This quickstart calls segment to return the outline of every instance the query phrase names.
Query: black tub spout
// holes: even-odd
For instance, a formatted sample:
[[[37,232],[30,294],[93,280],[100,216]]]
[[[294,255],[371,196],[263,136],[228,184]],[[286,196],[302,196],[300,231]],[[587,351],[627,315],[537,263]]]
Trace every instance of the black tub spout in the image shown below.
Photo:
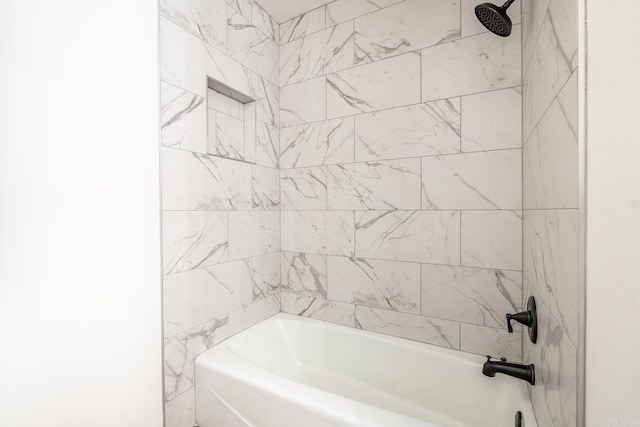
[[[535,369],[533,364],[526,365],[511,363],[507,362],[504,358],[499,361],[491,361],[491,356],[487,356],[487,361],[483,364],[482,372],[485,376],[494,377],[496,373],[500,373],[529,382],[531,385],[535,385]]]

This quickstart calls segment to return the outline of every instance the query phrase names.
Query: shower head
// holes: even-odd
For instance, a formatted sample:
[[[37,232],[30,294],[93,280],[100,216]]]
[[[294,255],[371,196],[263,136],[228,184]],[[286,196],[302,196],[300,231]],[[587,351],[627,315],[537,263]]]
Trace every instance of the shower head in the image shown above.
[[[506,12],[507,10],[515,0],[509,0],[500,7],[490,3],[483,3],[475,7],[475,13],[480,22],[488,29],[492,32],[502,37],[506,37],[510,35],[512,27],[512,22]]]

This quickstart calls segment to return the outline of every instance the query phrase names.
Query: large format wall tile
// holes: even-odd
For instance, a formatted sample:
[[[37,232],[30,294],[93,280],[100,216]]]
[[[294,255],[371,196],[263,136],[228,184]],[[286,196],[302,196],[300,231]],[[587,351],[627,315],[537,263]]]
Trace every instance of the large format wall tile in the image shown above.
[[[289,168],[354,162],[354,121],[353,117],[348,117],[280,129],[280,160],[282,168]]]
[[[255,301],[249,305],[236,310],[229,313],[229,332],[232,336],[280,312],[281,310],[281,306],[279,294],[273,294],[268,297]]]
[[[316,32],[325,29],[325,8],[324,6],[308,12],[290,20],[285,22],[280,25],[280,43],[284,44],[294,40]]]
[[[460,125],[461,119],[459,98],[445,100],[396,108],[358,115],[355,119],[356,134],[355,141],[355,155],[357,161],[401,158],[425,156],[441,154],[456,153],[460,151]]]
[[[282,210],[288,210],[296,209],[301,210],[321,210],[327,208],[327,174],[326,167],[310,167],[308,168],[288,169],[280,171],[281,183],[281,190]]]
[[[195,424],[195,388],[191,387],[188,391],[184,392],[174,399],[165,404],[165,427],[188,427]]]
[[[229,8],[227,31],[227,54],[241,63],[272,82],[277,84],[278,78],[278,69],[277,65],[278,51],[278,47],[274,40],[256,27],[248,20],[239,13],[234,12]]]
[[[280,118],[282,127],[286,127],[324,120],[326,116],[326,80],[323,76],[318,78],[282,87],[280,101],[281,109]]]
[[[259,166],[252,166],[252,208],[255,210],[280,210],[280,174],[278,169]]]
[[[520,209],[522,203],[521,150],[517,149],[429,157],[422,158],[422,208],[427,209]]]
[[[500,38],[491,33],[485,33],[429,48],[422,50],[422,101],[428,101],[511,87],[519,86],[521,81],[520,32],[520,25],[515,25],[512,34],[509,38]]]
[[[229,316],[224,316],[183,332],[179,334],[166,339],[164,345],[164,374],[165,400],[170,401],[194,386],[194,358],[230,336],[229,321]]]
[[[240,211],[229,212],[229,259],[241,259],[274,252],[280,250],[280,212],[276,211],[254,211],[252,212]]]
[[[210,45],[224,52],[226,45],[226,3],[222,0],[160,0],[160,14],[201,39]]]
[[[326,5],[326,23],[328,27],[341,23],[392,5],[405,0],[336,0]]]
[[[281,211],[282,228],[282,251],[335,255],[353,256],[354,248],[354,213],[349,211]]]
[[[279,26],[276,20],[269,15],[263,8],[254,1],[252,3],[252,14],[251,19],[253,24],[277,43],[279,42]]]
[[[287,313],[351,327],[355,327],[355,306],[351,304],[323,299],[318,297],[313,297],[282,292],[281,297],[282,311]]]
[[[262,122],[258,121],[256,128],[256,163],[259,165],[275,168],[279,167],[280,132],[278,128]]]
[[[414,340],[449,348],[459,349],[460,340],[459,323],[436,319],[428,318],[420,316],[392,311],[360,306],[356,306],[356,326],[361,329]]]
[[[478,325],[482,325],[495,328],[506,329],[505,313],[518,312],[521,307],[522,293],[522,276],[521,272],[458,267],[422,264],[421,272],[422,282],[421,293],[421,315]]]
[[[479,267],[512,270],[521,270],[522,258],[522,220],[521,211],[462,211],[461,224],[462,266]]]
[[[571,208],[578,208],[578,144],[577,77],[575,73],[558,97],[551,105],[525,145],[523,156],[523,173],[524,209]]]
[[[460,264],[460,212],[444,211],[435,212],[421,211],[370,211],[356,213],[355,235],[356,241],[356,257],[416,262],[451,264]]]
[[[420,265],[413,263],[395,262],[331,256],[328,260],[328,296],[330,300],[339,301],[403,312],[416,314],[420,314]]]
[[[228,216],[227,212],[200,211],[196,212],[182,211],[165,211],[163,215],[163,274],[169,274],[189,270],[200,267],[213,265],[228,261]]]
[[[253,289],[250,281],[249,268],[248,262],[242,260],[165,276],[163,285],[164,305],[164,336],[169,337],[188,329],[195,327],[227,313],[251,302]]]
[[[287,44],[280,46],[280,85],[285,85],[320,76],[327,73],[353,67],[354,59],[353,24],[348,22],[313,34]]]
[[[524,264],[523,268],[525,288],[529,291],[533,289],[540,296],[555,318],[559,320],[571,340],[576,343],[578,338],[578,210],[542,210],[542,211],[524,211]]]
[[[251,80],[251,97],[256,100],[256,112],[257,120],[269,124],[269,125],[279,127],[280,123],[280,93],[279,86],[270,82],[265,78],[253,73]]]
[[[252,5],[254,2],[254,0],[225,0],[228,5],[236,12],[240,13],[243,17],[250,21],[252,20],[253,9]]]
[[[161,127],[161,137],[162,145],[170,147],[203,153],[207,153],[207,137],[206,130],[207,110],[205,102],[205,98],[166,83],[162,82],[161,87]]]
[[[524,339],[524,363],[532,363],[536,366],[537,385],[529,388],[537,419],[540,426],[576,426],[576,417],[577,387],[576,382],[577,350],[575,344],[568,338],[544,304],[538,304],[538,344],[533,344],[528,340]],[[539,301],[539,296],[534,294]]]
[[[577,0],[551,1],[548,12],[543,21],[541,29],[528,66],[524,71],[523,93],[525,109],[524,120],[524,136],[526,140],[549,105],[563,87],[568,79],[577,67],[578,51],[577,26]]]
[[[248,260],[249,268],[249,276],[252,289],[253,301],[256,301],[264,299],[280,292],[281,275],[280,260],[280,251],[271,253],[251,258]]]
[[[327,75],[327,110],[328,118],[333,118],[407,105],[419,103],[420,99],[420,52],[414,52],[366,65]]]
[[[522,144],[522,103],[521,88],[517,87],[462,97],[462,110],[464,117],[462,128],[462,152],[468,152],[515,148],[520,148]]]
[[[167,19],[160,17],[161,75],[162,80],[203,97],[207,95],[207,76],[225,84],[244,94],[250,94],[251,84],[251,71],[243,66],[220,51],[210,46],[197,37],[188,32]]]
[[[371,62],[456,39],[460,37],[460,5],[459,0],[407,0],[400,3],[366,15],[355,20],[356,65]]]
[[[162,197],[164,210],[214,210],[237,209],[249,209],[251,197],[251,166],[245,163],[206,155],[168,148],[162,148]]]
[[[317,296],[327,299],[327,257],[323,255],[298,253],[282,252],[281,261],[282,288],[283,292],[290,292],[298,295]]]
[[[399,160],[333,165],[327,167],[327,208],[332,209],[420,209],[420,160],[416,158]]]
[[[532,53],[538,39],[542,24],[547,12],[551,0],[522,0],[522,56],[523,70],[527,70]]]

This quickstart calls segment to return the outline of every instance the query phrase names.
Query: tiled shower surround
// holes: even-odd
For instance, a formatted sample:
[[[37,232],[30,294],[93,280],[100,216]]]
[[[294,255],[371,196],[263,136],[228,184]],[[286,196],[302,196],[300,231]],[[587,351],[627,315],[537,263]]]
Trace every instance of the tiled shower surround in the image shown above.
[[[194,424],[193,358],[200,353],[254,323],[282,311],[476,353],[522,360],[521,329],[508,335],[503,314],[522,308],[522,250],[523,246],[521,28],[516,12],[512,37],[501,38],[486,32],[473,15],[474,0],[339,0],[279,25],[252,0],[161,0],[162,166],[166,426],[188,427]],[[237,106],[220,107],[220,97],[206,87],[210,78],[255,99],[255,115],[235,113]],[[239,142],[240,121],[255,121],[255,137]],[[521,9],[517,0],[511,10]]]
[[[282,311],[477,353],[500,355],[519,362],[521,358],[521,333],[507,334],[504,314],[521,308],[522,294],[521,78],[520,25],[515,25],[512,37],[504,39],[488,33],[476,20],[472,10],[476,2],[431,0],[373,1],[339,0],[280,25],[280,161],[282,280]]]
[[[523,189],[524,201],[523,266],[525,295],[533,294],[538,302],[539,337],[537,345],[524,340],[524,361],[535,364],[538,378],[538,386],[529,387],[539,426],[559,427],[576,426],[576,386],[578,331],[578,72],[578,45],[577,0],[525,0],[523,4],[523,128]]]

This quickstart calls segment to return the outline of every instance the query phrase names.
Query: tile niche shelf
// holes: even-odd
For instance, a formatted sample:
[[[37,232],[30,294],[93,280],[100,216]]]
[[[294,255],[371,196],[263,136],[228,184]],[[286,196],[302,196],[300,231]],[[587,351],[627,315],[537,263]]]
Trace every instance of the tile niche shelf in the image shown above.
[[[208,78],[207,103],[207,152],[211,155],[255,164],[256,160],[256,103],[254,99],[215,79]]]

